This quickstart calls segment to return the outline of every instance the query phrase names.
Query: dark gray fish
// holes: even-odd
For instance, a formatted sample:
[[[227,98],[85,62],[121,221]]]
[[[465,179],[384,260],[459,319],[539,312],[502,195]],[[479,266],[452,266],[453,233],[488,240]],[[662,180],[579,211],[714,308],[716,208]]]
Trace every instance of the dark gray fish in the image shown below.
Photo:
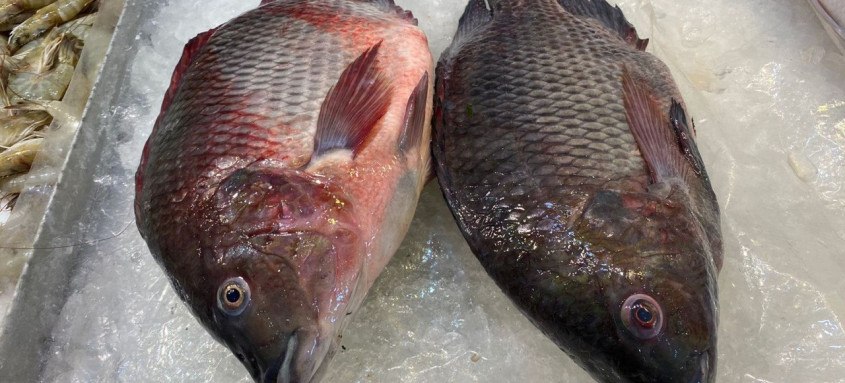
[[[721,266],[722,250],[718,206],[693,137],[681,96],[665,64],[644,50],[648,40],[641,40],[621,11],[602,0],[490,0],[490,10],[482,0],[470,0],[452,45],[443,55],[437,69],[433,150],[437,174],[447,201],[466,239],[486,270],[525,314],[579,364],[601,382],[713,382],[716,370],[717,274]]]

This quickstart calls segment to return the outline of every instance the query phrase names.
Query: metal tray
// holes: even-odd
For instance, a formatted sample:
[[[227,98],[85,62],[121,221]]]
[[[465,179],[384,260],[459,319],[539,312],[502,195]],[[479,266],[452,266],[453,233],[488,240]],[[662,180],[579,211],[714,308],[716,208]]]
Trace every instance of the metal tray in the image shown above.
[[[57,106],[71,118],[57,119],[51,124],[42,152],[35,159],[30,174],[45,175],[24,188],[11,215],[0,231],[0,259],[6,279],[19,276],[10,306],[0,305],[0,324],[4,324],[0,344],[0,381],[10,382],[35,381],[38,359],[37,354],[55,318],[56,309],[67,296],[54,290],[65,285],[73,271],[79,243],[91,242],[86,238],[86,234],[95,227],[83,228],[72,223],[83,221],[86,217],[105,222],[108,210],[99,209],[94,211],[87,209],[100,201],[81,201],[79,196],[87,196],[98,183],[77,182],[79,178],[90,179],[92,169],[100,162],[107,127],[102,121],[110,116],[107,110],[114,92],[121,88],[109,86],[117,80],[117,72],[102,69],[115,66],[103,63],[107,55],[110,62],[124,59],[119,47],[109,52],[113,34],[125,4],[123,0],[101,0],[97,18],[88,37],[74,75],[63,100]],[[43,183],[43,179],[50,179],[57,175],[57,183]],[[129,35],[123,41],[115,43],[117,47],[126,46]],[[44,305],[28,304],[33,300]]]
[[[841,241],[845,238],[842,178],[843,141],[837,130],[845,121],[843,62],[806,3],[780,1],[761,8],[758,1],[717,0],[703,5],[693,0],[619,0],[632,22],[652,40],[651,50],[670,64],[696,117],[702,152],[723,206],[726,261],[721,277],[720,381],[834,381],[845,375],[843,317]],[[0,338],[0,382],[105,381],[250,382],[245,370],[228,350],[213,341],[180,302],[135,229],[132,205],[135,168],[167,84],[160,76],[169,76],[187,39],[202,31],[181,24],[187,18],[205,18],[213,7],[216,17],[204,23],[212,27],[257,4],[258,0],[130,0],[106,3],[114,20],[122,13],[79,130],[71,135],[72,148],[62,154],[62,175],[54,191],[44,191],[46,218],[33,224],[37,238],[20,242],[30,255]],[[468,250],[435,186],[426,189],[406,242],[376,284],[343,338],[343,346],[329,366],[326,382],[593,381],[509,303]],[[422,20],[462,0],[396,0]],[[421,22],[433,46],[447,46],[461,12],[453,10],[453,18],[440,24]],[[162,26],[175,30],[164,35],[152,32]],[[717,34],[732,29],[730,39]],[[788,19],[796,25],[779,29]]]

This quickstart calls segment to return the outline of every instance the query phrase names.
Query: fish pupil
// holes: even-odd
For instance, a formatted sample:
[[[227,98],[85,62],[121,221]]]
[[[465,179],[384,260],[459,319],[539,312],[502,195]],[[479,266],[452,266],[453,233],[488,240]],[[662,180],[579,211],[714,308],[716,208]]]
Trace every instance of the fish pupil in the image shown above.
[[[638,307],[635,311],[636,319],[643,325],[650,325],[654,318],[653,314],[645,307]]]
[[[226,299],[229,303],[233,304],[237,303],[240,299],[241,297],[241,293],[235,288],[230,287],[228,290],[225,294]]]

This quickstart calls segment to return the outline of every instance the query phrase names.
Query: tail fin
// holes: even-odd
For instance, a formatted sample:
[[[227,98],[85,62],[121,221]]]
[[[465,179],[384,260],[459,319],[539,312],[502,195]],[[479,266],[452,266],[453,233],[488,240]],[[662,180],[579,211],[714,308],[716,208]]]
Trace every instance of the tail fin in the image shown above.
[[[634,26],[627,21],[621,9],[617,6],[612,6],[605,0],[557,0],[563,8],[574,15],[593,18],[599,20],[607,27],[619,33],[620,37],[638,50],[645,50],[648,43],[648,39],[640,39]]]

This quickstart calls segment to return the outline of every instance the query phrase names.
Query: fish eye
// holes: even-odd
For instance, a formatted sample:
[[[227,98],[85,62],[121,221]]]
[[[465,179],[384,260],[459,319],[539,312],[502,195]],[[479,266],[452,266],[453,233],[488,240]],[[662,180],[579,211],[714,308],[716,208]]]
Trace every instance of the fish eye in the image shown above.
[[[218,290],[217,298],[218,306],[221,310],[230,315],[238,315],[242,313],[248,305],[250,301],[250,292],[249,287],[245,280],[240,277],[227,279]]]
[[[656,337],[662,331],[663,319],[662,311],[660,306],[654,299],[647,295],[643,294],[634,294],[626,299],[622,306],[620,315],[623,322],[628,331],[636,337],[640,339],[650,339]]]

